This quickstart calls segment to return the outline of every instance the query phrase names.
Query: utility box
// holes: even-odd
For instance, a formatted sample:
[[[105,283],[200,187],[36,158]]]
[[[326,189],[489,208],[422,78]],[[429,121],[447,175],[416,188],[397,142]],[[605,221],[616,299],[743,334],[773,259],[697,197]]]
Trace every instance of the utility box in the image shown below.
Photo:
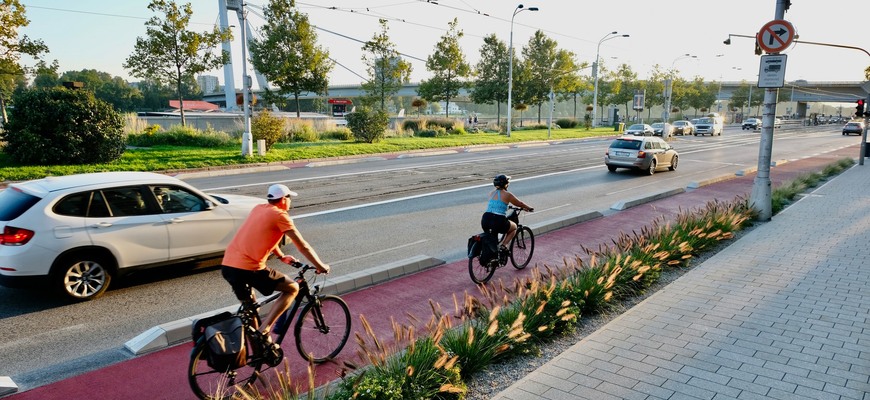
[[[258,155],[263,157],[266,153],[266,146],[264,138],[263,139],[257,140],[257,145]]]

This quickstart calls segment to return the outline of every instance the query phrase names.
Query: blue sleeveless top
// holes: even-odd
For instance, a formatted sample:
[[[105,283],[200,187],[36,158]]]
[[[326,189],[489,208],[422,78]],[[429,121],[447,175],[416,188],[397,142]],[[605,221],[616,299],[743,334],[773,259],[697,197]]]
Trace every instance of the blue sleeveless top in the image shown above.
[[[496,190],[497,198],[490,198],[487,207],[486,212],[501,215],[503,216],[506,215],[508,204],[502,201],[501,200],[501,190]]]

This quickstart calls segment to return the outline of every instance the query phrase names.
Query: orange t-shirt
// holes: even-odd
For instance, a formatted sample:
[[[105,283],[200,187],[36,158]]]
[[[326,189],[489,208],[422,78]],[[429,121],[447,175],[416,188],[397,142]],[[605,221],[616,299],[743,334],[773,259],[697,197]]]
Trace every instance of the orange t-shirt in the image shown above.
[[[296,228],[287,212],[268,203],[255,206],[230,243],[227,248],[222,261],[222,265],[248,270],[261,270],[266,268],[266,261],[271,252],[275,249],[285,232]]]

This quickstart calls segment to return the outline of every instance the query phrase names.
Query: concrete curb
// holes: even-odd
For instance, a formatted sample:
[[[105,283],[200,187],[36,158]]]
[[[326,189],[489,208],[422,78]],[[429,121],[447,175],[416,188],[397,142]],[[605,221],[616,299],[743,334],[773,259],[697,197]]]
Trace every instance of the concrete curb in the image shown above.
[[[732,179],[735,177],[735,174],[726,174],[721,176],[699,181],[691,182],[687,185],[687,189],[695,189],[715,183]]]
[[[613,204],[610,209],[619,211],[652,201],[668,197],[686,192],[685,188],[678,188],[676,189],[672,189],[633,199],[618,202]]]
[[[360,289],[437,266],[445,263],[445,261],[422,255],[413,257],[381,266],[371,268],[346,275],[334,280],[328,280],[321,289],[323,292],[341,294]],[[225,311],[235,312],[238,308],[238,304],[170,322],[153,327],[126,342],[124,347],[134,355],[140,355],[162,349],[191,339],[191,328],[194,321]],[[262,314],[268,313],[270,304],[260,310]]]
[[[18,391],[18,386],[14,383],[10,377],[4,376],[0,376],[0,396],[3,396],[14,393]]]

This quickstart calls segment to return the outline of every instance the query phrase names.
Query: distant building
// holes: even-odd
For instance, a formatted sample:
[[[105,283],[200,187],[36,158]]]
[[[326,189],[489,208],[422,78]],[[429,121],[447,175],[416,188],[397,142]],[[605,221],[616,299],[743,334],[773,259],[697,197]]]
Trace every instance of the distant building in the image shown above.
[[[217,92],[219,85],[219,81],[218,77],[209,75],[201,75],[197,77],[197,82],[203,94],[208,94]]]

